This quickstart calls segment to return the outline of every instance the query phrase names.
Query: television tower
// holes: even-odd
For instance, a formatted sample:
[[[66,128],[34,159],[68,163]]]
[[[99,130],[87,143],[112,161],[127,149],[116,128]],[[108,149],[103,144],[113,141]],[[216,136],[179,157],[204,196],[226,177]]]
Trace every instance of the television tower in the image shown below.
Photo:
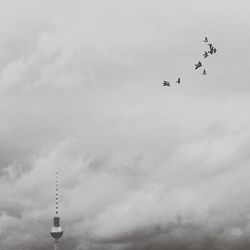
[[[53,225],[50,232],[51,235],[54,239],[54,250],[57,250],[58,248],[59,238],[61,238],[63,234],[63,231],[61,227],[60,226],[60,218],[58,214],[58,181],[58,172],[56,172],[56,191],[55,208],[55,215],[53,219]]]

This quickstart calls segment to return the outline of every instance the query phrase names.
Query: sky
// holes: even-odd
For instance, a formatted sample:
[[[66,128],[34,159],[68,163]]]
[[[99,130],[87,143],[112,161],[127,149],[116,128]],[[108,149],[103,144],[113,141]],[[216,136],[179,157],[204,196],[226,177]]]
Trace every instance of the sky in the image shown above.
[[[143,250],[147,249],[196,250],[242,250],[249,249],[250,221],[250,159],[249,155],[250,137],[250,118],[248,114],[250,102],[249,46],[250,42],[249,1],[245,0],[188,0],[105,0],[71,0],[12,0],[6,1],[0,0],[0,211],[0,249],[8,250],[53,249],[53,241],[49,234],[55,210],[55,172],[59,170],[59,212],[64,235],[60,242],[60,249],[89,250]],[[204,60],[202,55],[207,46],[203,41],[205,35],[216,47],[218,52]],[[194,70],[194,65],[201,60],[207,72],[206,76],[201,75],[201,70]],[[161,86],[163,80],[170,81],[171,87]],[[182,84],[174,84],[179,76]]]

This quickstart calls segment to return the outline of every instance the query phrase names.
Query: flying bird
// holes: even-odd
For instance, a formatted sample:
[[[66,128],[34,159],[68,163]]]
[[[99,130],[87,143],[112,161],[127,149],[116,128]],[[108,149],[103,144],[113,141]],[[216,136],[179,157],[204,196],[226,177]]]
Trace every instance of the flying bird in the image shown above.
[[[176,82],[176,83],[180,84],[181,83],[180,78],[179,76]]]
[[[200,61],[196,64],[195,65],[195,70],[196,70],[203,65],[202,64]]]
[[[211,47],[209,51],[207,52],[210,53],[212,55],[214,52],[214,47]],[[216,50],[216,49],[215,48],[215,50]],[[215,53],[216,53],[216,52],[215,51]]]
[[[168,86],[169,88],[170,84],[170,83],[166,81],[163,81],[162,85],[164,86]]]
[[[202,75],[206,75],[207,74],[205,69],[203,69]]]
[[[206,44],[211,48],[213,44],[212,43],[208,43],[210,44]]]
[[[206,50],[203,55],[204,58],[208,57],[208,54]]]
[[[206,44],[208,42],[208,38],[206,36],[205,39],[203,40]]]

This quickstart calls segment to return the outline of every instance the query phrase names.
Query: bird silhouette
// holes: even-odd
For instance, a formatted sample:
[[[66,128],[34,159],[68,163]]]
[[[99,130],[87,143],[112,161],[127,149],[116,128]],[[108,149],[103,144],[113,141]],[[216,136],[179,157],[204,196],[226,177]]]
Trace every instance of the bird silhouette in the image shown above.
[[[214,52],[214,47],[210,47],[212,48],[207,52],[210,53],[212,55]],[[215,53],[216,53],[216,52],[215,51]]]
[[[205,39],[203,40],[206,44],[208,42],[208,38],[206,36]]]
[[[196,70],[203,65],[202,64],[200,61],[196,64],[195,65],[195,70]]]
[[[202,75],[206,75],[207,74],[205,69],[203,69]]]
[[[208,45],[210,49],[213,47],[213,44],[209,43]]]
[[[162,85],[165,86],[166,86],[170,87],[170,83],[166,81],[163,81]]]
[[[180,84],[181,83],[180,78],[179,76],[176,82],[176,83]]]
[[[206,50],[203,55],[204,58],[208,57],[208,54]]]

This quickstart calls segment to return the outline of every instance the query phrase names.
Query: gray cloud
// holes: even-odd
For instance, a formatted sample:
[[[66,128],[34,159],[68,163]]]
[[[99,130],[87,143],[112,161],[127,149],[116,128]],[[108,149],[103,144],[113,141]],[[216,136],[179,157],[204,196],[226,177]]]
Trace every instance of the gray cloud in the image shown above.
[[[184,1],[90,1],[26,1],[0,2],[0,95],[0,180],[0,247],[6,249],[48,249],[52,243],[49,234],[54,208],[54,176],[57,169],[60,173],[60,212],[65,233],[61,245],[63,249],[177,249],[247,249],[249,230],[249,162],[248,149],[250,136],[248,111],[249,103],[248,69],[249,59],[246,55],[249,42],[248,2]],[[207,62],[208,78],[203,78],[193,70],[193,64],[199,59],[204,47],[202,41],[204,34],[217,44],[218,54]],[[174,79],[180,75],[184,81],[182,85],[167,89],[161,88],[162,79]]]

